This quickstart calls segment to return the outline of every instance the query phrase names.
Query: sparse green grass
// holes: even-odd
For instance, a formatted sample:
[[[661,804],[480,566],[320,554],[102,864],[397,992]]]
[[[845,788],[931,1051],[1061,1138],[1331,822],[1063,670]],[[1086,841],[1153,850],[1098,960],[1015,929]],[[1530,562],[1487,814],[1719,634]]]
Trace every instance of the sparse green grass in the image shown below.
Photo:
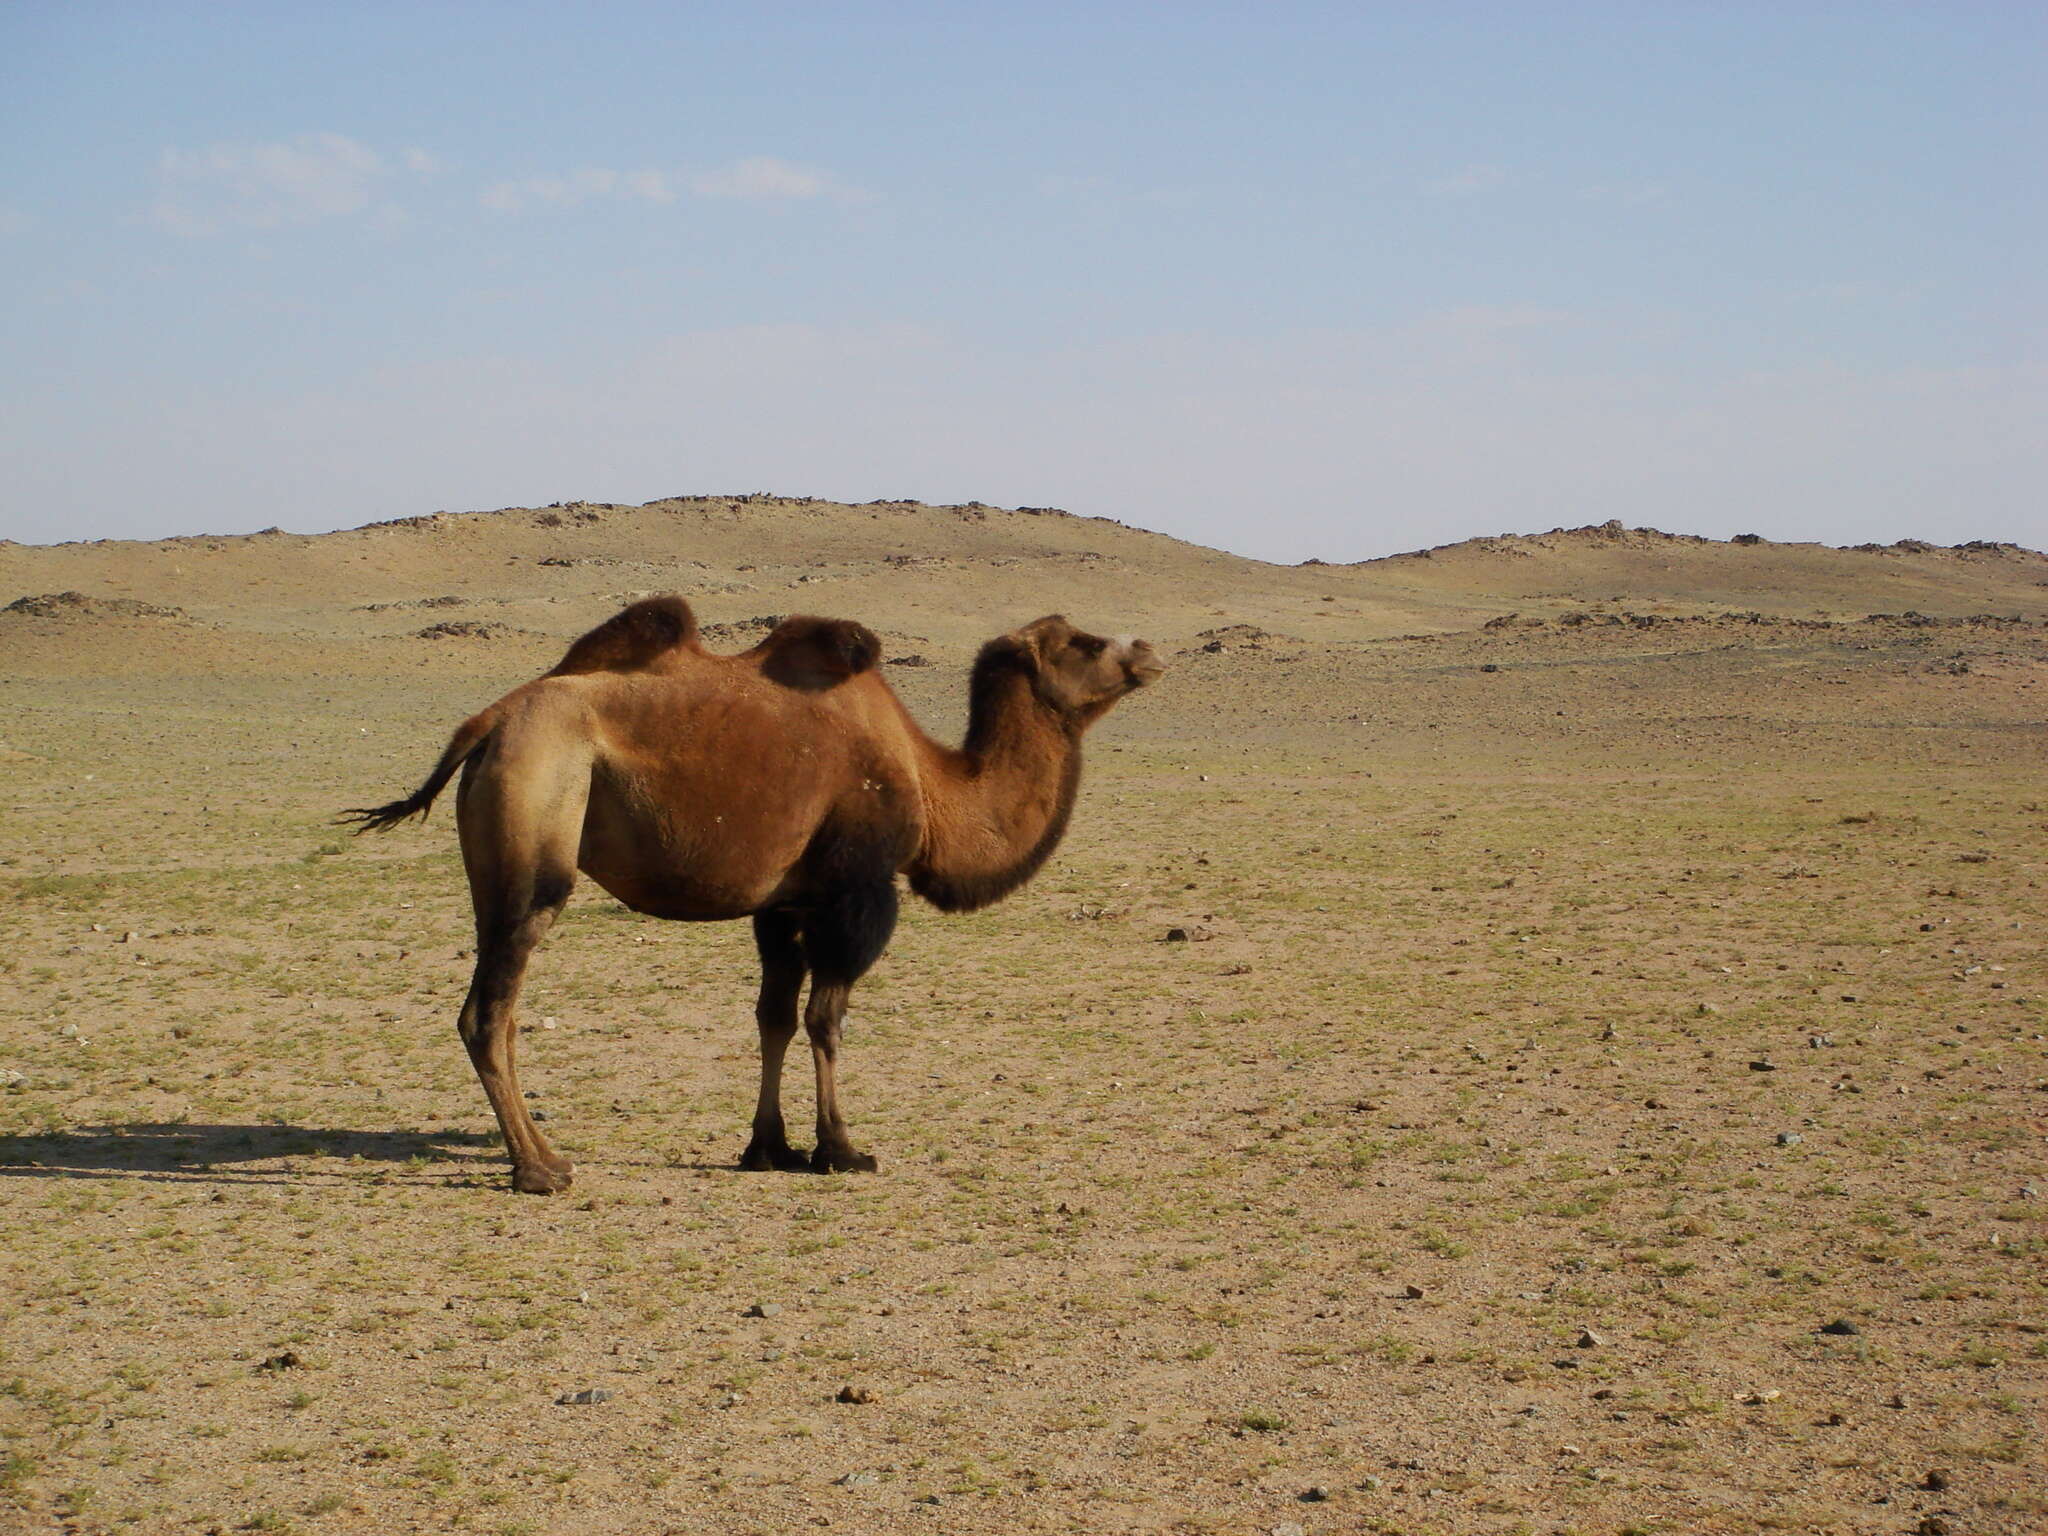
[[[27,822],[67,873],[0,872],[12,930],[0,1008],[0,1137],[16,1154],[0,1187],[0,1490],[42,1515],[86,1497],[84,1523],[150,1508],[233,1530],[427,1524],[541,1532],[629,1506],[690,1529],[704,1500],[743,1500],[763,1530],[935,1496],[1034,1536],[1085,1519],[1100,1488],[1194,1527],[1274,1524],[1272,1489],[1327,1483],[1391,1530],[1514,1530],[1552,1497],[1448,1478],[1441,1447],[1538,1483],[1566,1442],[1587,1452],[1558,1475],[1562,1515],[1584,1530],[1694,1529],[1691,1505],[1580,1470],[1653,1468],[1675,1487],[1739,1462],[1764,1485],[1819,1456],[1973,1468],[1955,1498],[2013,1511],[2041,1465],[2039,1360],[2040,1254],[2018,1186],[2044,1174],[2023,1122],[2047,1020],[2029,890],[2043,838],[2027,761],[1993,732],[1930,729],[1861,763],[1840,759],[1842,733],[1679,748],[1636,725],[1585,738],[1591,690],[1534,711],[1511,741],[1477,715],[1373,730],[1316,716],[1435,709],[1415,679],[1460,639],[1259,673],[1272,698],[1187,687],[1243,727],[1228,739],[1137,714],[1105,728],[1071,838],[1038,882],[992,912],[951,920],[912,906],[874,982],[857,992],[842,1075],[856,1136],[884,1159],[877,1180],[731,1174],[753,1100],[752,947],[743,925],[657,925],[583,888],[529,978],[519,1070],[583,1171],[567,1200],[510,1198],[489,1112],[453,1032],[472,939],[445,818],[381,841],[333,842],[317,818],[418,765],[348,737],[396,708],[415,746],[491,692],[478,677],[433,682],[398,706],[358,696],[330,763],[279,778],[263,733],[307,713],[303,689],[263,689],[198,757],[246,807],[235,832],[139,811],[127,841],[54,804]],[[1798,693],[1690,694],[1677,659],[1656,693],[1674,719],[1797,702]],[[112,758],[144,750],[111,683],[86,723]],[[808,1076],[799,1044],[787,1073],[791,1126],[805,1139]],[[1996,830],[2005,858],[1955,865],[1977,828]],[[1866,1320],[1862,1339],[1819,1340],[1812,1329],[1837,1314]],[[557,1408],[554,1397],[601,1383],[611,1403]],[[1157,943],[1182,922],[1215,927],[1213,941]],[[1782,1516],[1736,1494],[1729,1524]],[[872,1489],[830,1479],[892,1467]],[[295,1371],[253,1368],[289,1347]],[[876,1401],[833,1401],[856,1378]]]

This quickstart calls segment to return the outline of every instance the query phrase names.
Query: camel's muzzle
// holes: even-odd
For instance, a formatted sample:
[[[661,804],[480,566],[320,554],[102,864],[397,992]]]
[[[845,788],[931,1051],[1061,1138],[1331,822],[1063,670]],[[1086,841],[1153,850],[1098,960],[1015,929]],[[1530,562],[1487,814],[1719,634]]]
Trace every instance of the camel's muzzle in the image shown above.
[[[1123,659],[1126,675],[1132,688],[1142,687],[1154,681],[1165,673],[1165,665],[1147,641],[1140,640],[1127,642]]]

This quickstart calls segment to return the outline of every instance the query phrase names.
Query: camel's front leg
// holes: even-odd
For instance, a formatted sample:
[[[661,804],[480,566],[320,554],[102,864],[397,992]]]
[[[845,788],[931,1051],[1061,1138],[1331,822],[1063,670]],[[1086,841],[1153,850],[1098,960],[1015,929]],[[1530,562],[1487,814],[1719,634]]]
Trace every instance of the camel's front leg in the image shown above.
[[[762,971],[756,1014],[760,1040],[761,1066],[760,1085],[751,1139],[738,1164],[742,1170],[800,1170],[809,1166],[808,1158],[789,1147],[780,1102],[781,1075],[786,1051],[797,1029],[799,1000],[807,970],[796,918],[786,913],[764,912],[754,917],[754,930]]]
[[[837,1098],[836,1071],[843,1021],[850,989],[847,984],[815,982],[805,1012],[805,1025],[812,1047],[816,1080],[817,1142],[811,1161],[812,1170],[822,1173],[854,1171],[873,1172],[879,1167],[875,1156],[854,1149]]]
[[[810,1165],[818,1172],[876,1171],[877,1159],[853,1147],[837,1098],[836,1070],[845,1012],[852,985],[879,957],[891,936],[897,915],[897,894],[891,876],[881,881],[844,887],[807,917],[804,927],[804,949],[813,979],[804,1019],[813,1052],[816,1079],[817,1141]]]

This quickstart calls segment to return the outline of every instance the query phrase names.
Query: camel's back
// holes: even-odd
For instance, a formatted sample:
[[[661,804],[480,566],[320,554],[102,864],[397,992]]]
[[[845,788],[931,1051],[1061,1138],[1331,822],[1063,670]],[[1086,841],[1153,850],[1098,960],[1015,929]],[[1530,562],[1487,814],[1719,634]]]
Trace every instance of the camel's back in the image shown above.
[[[879,671],[880,640],[855,621],[801,615],[784,618],[753,649],[728,656],[704,651],[688,602],[672,594],[638,601],[578,639],[555,668],[498,701],[499,750],[514,755],[588,751],[602,778],[655,805],[718,805],[729,813],[741,799],[803,820],[854,814],[886,802],[890,816],[919,818],[917,731]]]
[[[635,909],[691,919],[737,916],[777,900],[792,900],[842,874],[849,856],[889,872],[902,867],[922,841],[925,814],[917,761],[901,723],[907,719],[877,671],[859,674],[826,686],[800,686],[771,677],[756,655],[719,656],[698,652],[678,655],[663,669],[544,676],[507,700],[506,757],[569,751],[590,764],[589,795],[582,836],[582,868]]]

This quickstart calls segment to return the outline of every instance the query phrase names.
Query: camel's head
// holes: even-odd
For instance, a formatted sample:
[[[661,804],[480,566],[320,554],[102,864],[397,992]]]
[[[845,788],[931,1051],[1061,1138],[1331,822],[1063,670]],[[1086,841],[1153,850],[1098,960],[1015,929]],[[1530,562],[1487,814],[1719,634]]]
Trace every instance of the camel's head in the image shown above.
[[[1048,615],[1003,638],[1014,644],[1034,673],[1037,693],[1050,705],[1085,724],[1091,723],[1125,695],[1157,679],[1166,668],[1148,642],[1125,636],[1109,638],[1078,630],[1063,615]]]

